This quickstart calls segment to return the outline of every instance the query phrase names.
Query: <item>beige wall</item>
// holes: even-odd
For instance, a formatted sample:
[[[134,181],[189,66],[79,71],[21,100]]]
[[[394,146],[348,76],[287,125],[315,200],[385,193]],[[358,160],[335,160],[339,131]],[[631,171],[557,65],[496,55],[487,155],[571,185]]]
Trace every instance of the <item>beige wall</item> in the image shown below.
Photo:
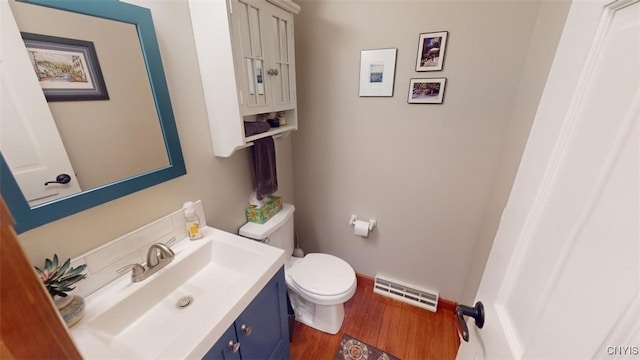
[[[296,19],[296,52],[300,130],[293,135],[293,165],[296,188],[296,228],[305,251],[322,251],[342,257],[361,273],[369,275],[384,274],[393,278],[440,291],[444,298],[459,301],[473,298],[479,278],[468,276],[470,270],[481,272],[521,155],[523,142],[527,135],[568,6],[555,2],[542,5],[533,1],[320,1],[299,1],[303,10]],[[394,97],[358,98],[359,59],[361,49],[398,48]],[[419,33],[445,30],[449,33],[443,72],[414,72]],[[407,104],[409,78],[447,77],[445,101],[442,105]],[[379,225],[367,240],[354,236],[348,222],[350,214],[377,219]],[[543,14],[549,26],[538,26],[538,14]]]
[[[555,52],[571,2],[542,2],[536,26],[520,83],[517,89],[517,95],[512,113],[506,125],[501,153],[502,158],[497,171],[493,186],[492,194],[488,201],[484,216],[484,221],[476,242],[462,297],[460,302],[472,304],[491,249],[503,209],[506,204],[529,133]]]
[[[202,199],[208,225],[234,232],[244,223],[244,209],[253,186],[250,168],[250,155],[247,149],[239,151],[230,158],[218,158],[213,155],[199,73],[188,8],[185,0],[173,1],[143,1],[137,2],[152,9],[159,44],[187,169],[187,175],[82,212],[21,234],[19,238],[32,262],[38,264],[55,253],[63,257],[74,257],[94,248],[171,212],[181,207],[184,201]],[[286,201],[293,201],[293,186],[291,166],[291,137],[276,141],[280,194]]]

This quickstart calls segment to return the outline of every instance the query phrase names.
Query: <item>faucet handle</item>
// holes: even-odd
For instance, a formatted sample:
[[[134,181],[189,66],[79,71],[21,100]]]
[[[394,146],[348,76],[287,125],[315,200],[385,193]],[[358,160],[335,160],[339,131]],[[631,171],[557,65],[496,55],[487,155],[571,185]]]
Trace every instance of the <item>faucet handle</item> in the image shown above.
[[[145,272],[145,268],[141,265],[136,263],[137,264],[130,264],[123,267],[117,270],[116,269],[117,273],[124,273],[129,270],[131,269],[132,271],[132,278],[136,276],[140,276],[141,275]]]
[[[171,238],[165,243],[164,243],[166,246],[170,246],[174,244],[176,242],[176,238],[175,236]]]

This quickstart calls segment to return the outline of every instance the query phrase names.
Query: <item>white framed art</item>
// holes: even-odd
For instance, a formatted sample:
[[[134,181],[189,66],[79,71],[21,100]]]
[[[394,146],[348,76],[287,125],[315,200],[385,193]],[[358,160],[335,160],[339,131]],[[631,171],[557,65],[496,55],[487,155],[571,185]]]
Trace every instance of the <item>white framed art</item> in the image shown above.
[[[359,96],[363,97],[372,96],[384,97],[393,95],[397,49],[395,48],[389,48],[391,49],[361,50],[360,81]]]

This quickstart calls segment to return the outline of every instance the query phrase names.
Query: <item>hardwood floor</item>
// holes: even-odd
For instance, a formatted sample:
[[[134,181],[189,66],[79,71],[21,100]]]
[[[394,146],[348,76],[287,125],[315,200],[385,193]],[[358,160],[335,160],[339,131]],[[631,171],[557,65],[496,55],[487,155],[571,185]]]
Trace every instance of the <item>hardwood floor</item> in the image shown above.
[[[345,305],[345,319],[341,330],[336,336],[318,331],[296,321],[293,334],[293,341],[290,346],[292,360],[317,359],[332,360],[344,333],[398,357],[403,360],[444,359],[454,359],[460,342],[454,322],[455,316],[452,309],[446,310],[440,305],[437,314],[432,312],[373,293],[373,279],[359,277],[356,293]]]

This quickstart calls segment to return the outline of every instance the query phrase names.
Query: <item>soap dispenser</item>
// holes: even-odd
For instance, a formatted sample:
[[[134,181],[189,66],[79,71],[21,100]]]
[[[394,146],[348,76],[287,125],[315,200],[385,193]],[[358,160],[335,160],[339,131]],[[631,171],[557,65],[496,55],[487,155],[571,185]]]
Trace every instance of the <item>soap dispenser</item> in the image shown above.
[[[198,215],[196,213],[192,202],[188,202],[183,205],[184,210],[184,214],[186,222],[186,226],[190,240],[194,240],[202,238],[202,233],[200,228],[199,219]]]

